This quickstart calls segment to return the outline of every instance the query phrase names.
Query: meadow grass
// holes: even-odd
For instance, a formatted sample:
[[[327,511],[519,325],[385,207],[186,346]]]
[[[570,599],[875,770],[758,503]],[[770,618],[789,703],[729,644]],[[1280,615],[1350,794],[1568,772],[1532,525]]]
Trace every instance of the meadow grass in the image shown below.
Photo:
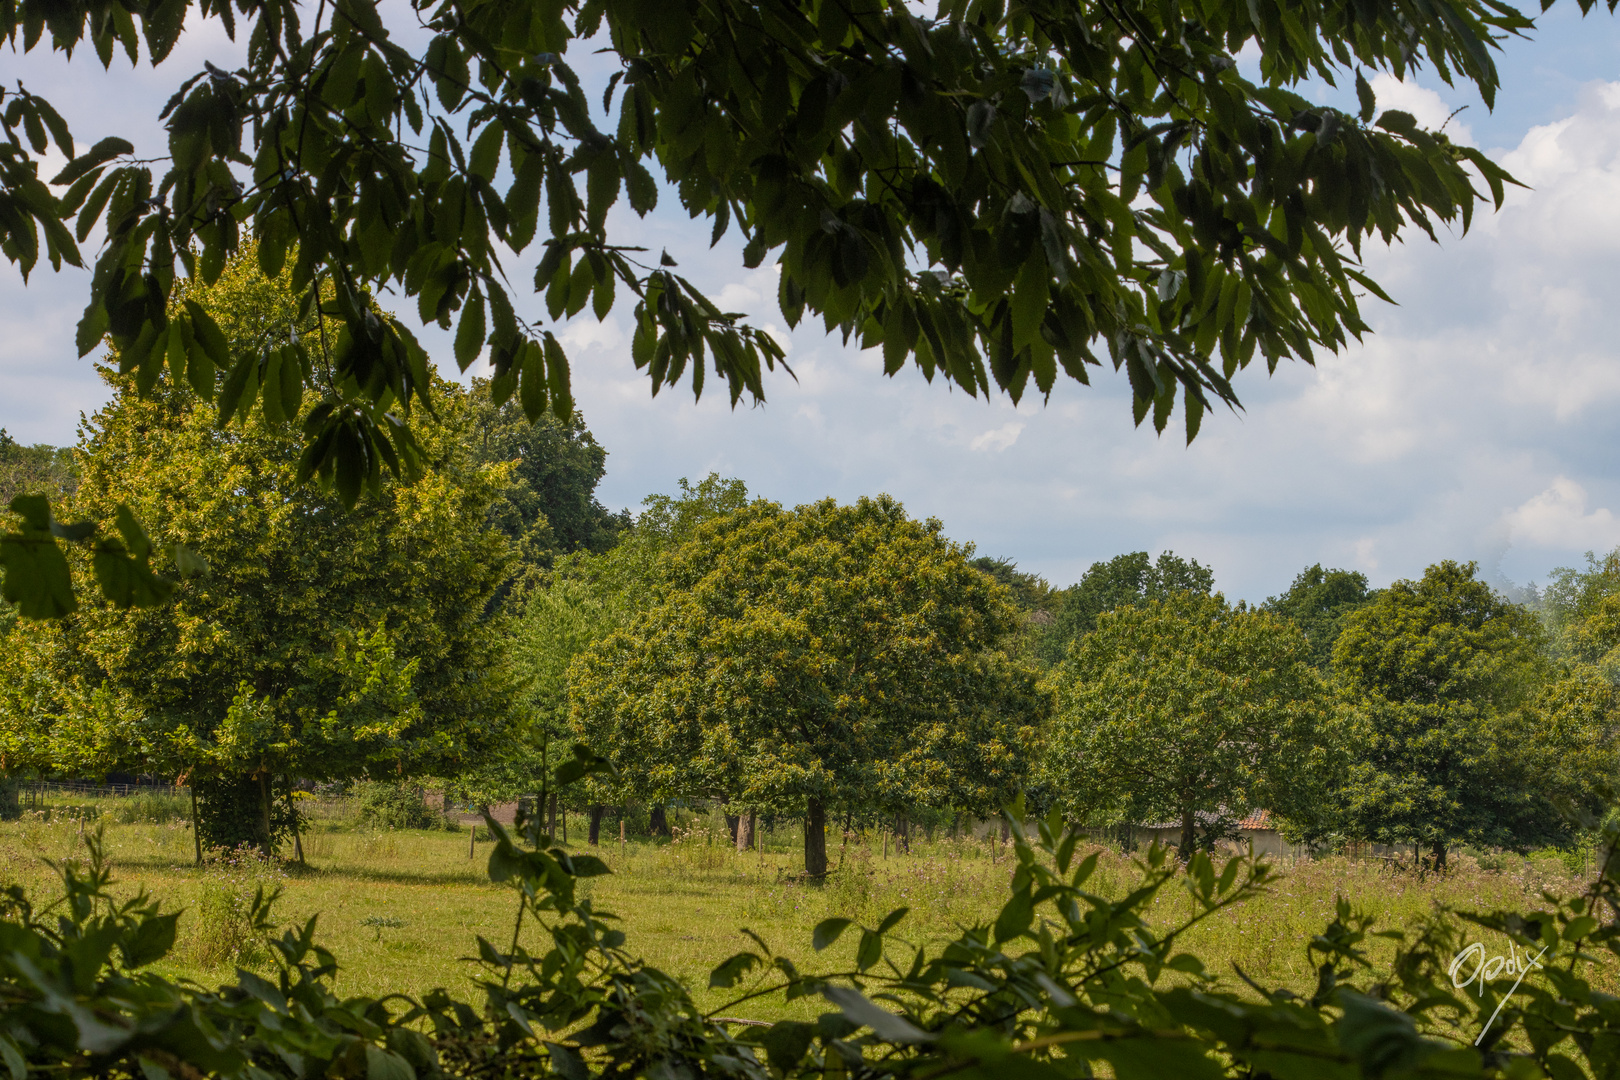
[[[259,967],[266,959],[246,929],[246,911],[258,887],[281,887],[278,920],[290,924],[319,915],[319,938],[341,961],[340,994],[419,994],[438,986],[470,996],[477,934],[503,947],[510,939],[516,902],[510,890],[487,881],[488,833],[480,828],[474,859],[468,858],[469,832],[357,829],[333,815],[304,834],[307,866],[228,857],[195,868],[192,834],[185,823],[105,825],[105,843],[122,895],[144,889],[182,914],[176,950],[158,970],[213,986],[238,966]],[[725,1005],[730,993],[706,989],[710,968],[737,951],[753,948],[744,926],[808,971],[841,969],[851,963],[856,934],[818,956],[809,946],[810,931],[820,919],[839,914],[872,925],[897,906],[911,910],[895,934],[912,943],[936,942],[993,919],[1005,898],[1012,862],[998,843],[970,839],[919,841],[903,856],[859,837],[831,838],[829,855],[837,868],[824,886],[799,881],[798,829],[785,827],[767,835],[764,852],[736,853],[713,820],[696,819],[672,843],[606,842],[597,851],[614,873],[581,883],[595,907],[621,918],[631,952],[683,980],[703,1009]],[[1445,876],[1422,878],[1372,862],[1336,858],[1281,864],[1282,876],[1270,893],[1220,914],[1191,931],[1182,945],[1225,973],[1235,964],[1260,983],[1308,991],[1315,979],[1304,945],[1331,920],[1340,895],[1388,929],[1410,926],[1440,905],[1477,909],[1538,907],[1542,889],[1571,894],[1581,887],[1556,859],[1503,860],[1504,870],[1484,870],[1466,856]],[[0,825],[5,884],[22,883],[37,899],[52,896],[55,876],[45,860],[79,857],[85,849],[74,819],[29,817]],[[1131,856],[1101,848],[1089,891],[1120,896],[1139,878]],[[727,1010],[729,1014],[765,1019],[813,1015],[825,1006],[767,997]],[[1150,908],[1150,922],[1167,927],[1192,913],[1187,893],[1171,887]],[[1368,949],[1375,964],[1385,962],[1394,946],[1377,940]],[[1612,966],[1599,979],[1611,993],[1620,988]],[[545,947],[533,927],[524,934],[530,948]]]

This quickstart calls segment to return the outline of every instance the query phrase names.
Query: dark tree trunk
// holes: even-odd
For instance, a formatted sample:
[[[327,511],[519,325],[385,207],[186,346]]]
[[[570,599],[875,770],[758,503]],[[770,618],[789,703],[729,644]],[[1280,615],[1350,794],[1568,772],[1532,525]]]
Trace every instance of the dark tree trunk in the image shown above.
[[[826,849],[825,824],[826,815],[825,808],[821,801],[813,798],[809,800],[805,822],[804,856],[806,874],[813,878],[824,878],[828,868]]]
[[[301,843],[301,839],[298,821],[298,813],[293,796],[293,782],[289,776],[287,784],[287,808],[289,821],[293,837],[296,861],[301,865],[305,865],[306,863]]]
[[[1189,861],[1194,850],[1196,825],[1194,811],[1190,808],[1185,808],[1182,815],[1180,847],[1178,854],[1183,862]]]
[[[557,835],[557,796],[551,793],[548,798],[548,805],[547,809],[548,819],[547,833],[552,837],[554,842]]]
[[[1446,867],[1447,850],[1444,841],[1436,841],[1431,843],[1431,855],[1434,864],[1434,868],[1438,871],[1444,871]]]
[[[650,810],[649,825],[649,830],[652,836],[670,836],[671,832],[667,822],[666,811],[663,804],[654,804]]]
[[[596,847],[599,843],[600,826],[606,808],[603,804],[594,804],[588,807],[588,844]]]
[[[738,838],[740,819],[739,815],[728,813],[724,815],[727,825],[731,843],[735,845]]]
[[[15,820],[21,817],[22,810],[20,796],[21,782],[9,778],[0,780],[0,820]]]

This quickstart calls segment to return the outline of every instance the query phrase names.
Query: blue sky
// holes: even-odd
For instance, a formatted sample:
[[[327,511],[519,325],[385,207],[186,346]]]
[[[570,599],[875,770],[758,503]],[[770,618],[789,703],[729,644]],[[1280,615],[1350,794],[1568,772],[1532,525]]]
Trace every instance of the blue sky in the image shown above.
[[[1131,550],[1173,550],[1211,564],[1226,594],[1256,600],[1281,591],[1310,562],[1362,570],[1379,585],[1443,558],[1476,559],[1501,580],[1522,583],[1619,543],[1620,367],[1612,299],[1620,282],[1620,20],[1599,14],[1583,20],[1568,0],[1543,16],[1535,41],[1505,44],[1497,110],[1423,72],[1403,85],[1384,75],[1375,82],[1382,107],[1403,107],[1435,125],[1466,104],[1447,131],[1485,149],[1534,189],[1514,193],[1502,214],[1479,218],[1471,235],[1368,252],[1369,267],[1400,305],[1370,304],[1374,336],[1343,354],[1238,377],[1244,413],[1212,415],[1190,449],[1172,426],[1163,438],[1132,426],[1124,379],[1104,373],[1091,388],[1062,384],[1048,403],[973,400],[908,370],[887,380],[879,362],[807,327],[786,336],[797,381],[780,374],[767,383],[768,404],[731,410],[723,399],[666,391],[654,400],[630,362],[625,308],[599,324],[587,315],[560,330],[575,365],[575,392],[589,425],[610,452],[601,498],[616,508],[712,471],[742,477],[753,492],[788,503],[890,492],[915,515],[941,517],[949,534],[1066,585],[1093,561]],[[0,270],[0,423],[22,440],[71,443],[81,410],[93,410],[105,396],[88,362],[73,358],[72,329],[87,292],[83,274],[39,272],[27,288],[10,269]],[[160,71],[66,72],[50,57],[3,54],[5,74],[56,101],[84,142],[115,131],[155,150],[162,136],[153,119],[175,84],[207,59],[229,63],[235,51],[216,30],[188,36]],[[666,248],[723,306],[780,328],[773,270],[746,271],[733,243],[708,250],[706,226],[689,222],[667,192],[659,210],[639,221],[620,205],[616,227],[653,249]],[[426,337],[447,358],[448,340]]]

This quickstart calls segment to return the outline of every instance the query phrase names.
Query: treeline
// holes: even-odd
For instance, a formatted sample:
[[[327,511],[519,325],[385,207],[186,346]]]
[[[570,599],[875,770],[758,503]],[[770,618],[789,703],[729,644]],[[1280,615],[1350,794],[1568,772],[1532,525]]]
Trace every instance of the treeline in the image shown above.
[[[717,475],[646,500],[639,514],[609,512],[594,495],[607,455],[580,421],[528,423],[501,386],[443,384],[414,425],[420,476],[400,485],[379,466],[360,479],[372,493],[351,513],[300,457],[301,390],[277,373],[291,335],[320,333],[319,321],[246,259],[186,296],[208,308],[235,348],[258,350],[278,390],[228,426],[215,396],[163,372],[143,397],[120,356],[103,369],[114,399],[86,422],[73,452],[0,443],[0,478],[22,496],[46,489],[76,516],[120,531],[129,551],[174,578],[184,557],[209,568],[178,582],[168,603],[137,610],[90,604],[61,621],[0,623],[0,766],[9,776],[138,772],[186,780],[199,797],[199,843],[273,847],[298,826],[291,793],[296,780],[433,782],[478,805],[523,795],[577,742],[591,747],[613,766],[585,783],[586,806],[682,801],[718,801],[732,818],[803,817],[806,871],[826,873],[826,831],[881,819],[941,825],[992,815],[1017,796],[1088,828],[1175,824],[1184,856],[1216,844],[1248,810],[1269,809],[1295,841],[1405,844],[1440,860],[1458,843],[1523,848],[1574,843],[1595,821],[1616,776],[1620,627],[1620,553],[1555,573],[1532,607],[1507,601],[1465,564],[1445,562],[1381,591],[1357,573],[1311,566],[1281,595],[1254,607],[1219,595],[1211,568],[1174,554],[1123,553],[1061,589],[949,538],[887,497],[782,508]],[[117,570],[70,546],[73,573],[83,582]]]
[[[1560,570],[1535,611],[1497,594],[1469,563],[1441,562],[1416,579],[1374,591],[1361,573],[1308,567],[1283,594],[1254,607],[1216,594],[1211,568],[1173,554],[1130,553],[1094,565],[1076,586],[1056,590],[1006,561],[975,556],[884,498],[784,509],[709,480],[673,501],[697,527],[686,542],[620,576],[621,554],[570,557],[520,618],[524,655],[543,663],[555,737],[583,739],[616,765],[616,780],[595,782],[602,800],[715,799],[735,815],[803,813],[808,873],[825,873],[825,823],[890,819],[942,822],[989,815],[1016,794],[1090,828],[1176,825],[1183,857],[1235,836],[1238,819],[1266,808],[1289,839],[1329,848],[1356,841],[1400,846],[1439,864],[1456,845],[1525,849],[1576,844],[1597,824],[1616,778],[1620,729],[1620,551],[1581,570]]]

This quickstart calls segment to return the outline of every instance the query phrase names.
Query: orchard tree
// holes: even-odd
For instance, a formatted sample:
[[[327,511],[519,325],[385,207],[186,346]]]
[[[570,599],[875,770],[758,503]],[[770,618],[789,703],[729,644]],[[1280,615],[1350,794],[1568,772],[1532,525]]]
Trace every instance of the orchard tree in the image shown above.
[[[1620,685],[1620,547],[1600,559],[1588,552],[1586,569],[1560,568],[1554,571],[1544,595],[1543,616],[1551,632],[1555,649],[1559,654],[1579,663],[1595,665],[1613,684]]]
[[[1590,708],[1561,707],[1564,721],[1545,724],[1535,705],[1554,673],[1543,651],[1545,637],[1535,614],[1506,600],[1477,578],[1475,564],[1448,561],[1429,567],[1419,581],[1398,580],[1372,602],[1351,613],[1333,650],[1333,669],[1351,707],[1349,780],[1338,796],[1344,831],[1352,838],[1425,847],[1443,865],[1447,846],[1460,842],[1522,849],[1567,840],[1572,825],[1554,802],[1570,792],[1570,759],[1585,739],[1576,718],[1594,715]],[[1546,701],[1580,696],[1573,685]]]
[[[1333,648],[1349,614],[1376,596],[1364,574],[1340,569],[1324,570],[1319,563],[1298,573],[1287,592],[1264,602],[1264,608],[1291,620],[1304,632],[1310,645],[1313,662],[1320,670],[1326,670],[1331,662]]]
[[[1031,671],[999,651],[1018,624],[1004,589],[968,563],[965,550],[941,536],[939,521],[911,521],[897,502],[884,496],[841,507],[830,499],[789,511],[763,500],[703,525],[666,559],[653,607],[582,655],[569,674],[574,729],[647,796],[716,797],[746,809],[804,814],[806,872],[816,878],[826,874],[825,823],[829,809],[897,811],[923,806],[954,807],[984,815],[1011,797],[1027,774],[1028,753],[1044,707]]]
[[[1042,635],[1038,649],[1040,655],[1051,664],[1062,660],[1071,642],[1095,629],[1102,614],[1127,606],[1165,598],[1176,592],[1208,594],[1214,589],[1214,575],[1208,567],[1166,551],[1153,561],[1146,551],[1117,556],[1107,562],[1094,562],[1078,583],[1060,593],[1053,612],[1053,619]]]
[[[499,751],[517,733],[501,621],[490,614],[490,599],[506,574],[509,548],[485,516],[509,479],[509,466],[477,466],[467,445],[473,412],[463,392],[441,385],[438,418],[417,417],[424,469],[413,485],[397,484],[373,473],[376,495],[351,512],[335,495],[301,482],[299,424],[319,403],[303,399],[300,380],[281,382],[251,417],[231,424],[189,387],[166,376],[144,395],[129,376],[107,372],[114,399],[86,423],[76,455],[81,478],[72,506],[87,519],[122,530],[131,551],[154,572],[172,571],[170,551],[212,567],[173,588],[168,604],[143,610],[88,604],[60,623],[19,623],[8,639],[0,682],[5,768],[28,764],[86,775],[120,768],[185,775],[201,798],[201,836],[215,843],[269,845],[282,817],[275,795],[292,776],[325,779],[455,774]],[[229,266],[215,285],[187,292],[235,342],[285,332],[298,321],[297,300],[283,281],[266,281],[250,260]],[[81,575],[108,572],[74,551]],[[152,527],[150,538],[136,525],[131,511]]]
[[[19,0],[0,9],[6,40],[56,52],[65,77],[85,86],[91,65],[170,61],[180,39],[212,22],[247,41],[243,67],[176,74],[161,148],[97,130],[94,112],[69,118],[20,85],[0,108],[0,250],[24,273],[85,261],[78,245],[104,229],[76,345],[86,355],[110,337],[124,370],[148,393],[167,365],[209,398],[221,369],[223,414],[271,386],[268,354],[231,348],[196,309],[171,303],[183,276],[212,284],[246,235],[269,277],[287,270],[301,312],[319,315],[321,332],[287,343],[320,410],[305,425],[310,464],[343,480],[382,460],[403,474],[420,452],[405,420],[435,395],[429,358],[404,324],[375,317],[373,298],[389,291],[426,322],[454,329],[457,364],[488,357],[498,402],[515,396],[529,416],[571,411],[570,364],[553,329],[562,318],[632,306],[632,356],[654,391],[688,381],[695,395],[717,380],[732,401],[759,400],[783,352],[770,335],[710,302],[668,256],[642,252],[634,224],[610,213],[621,199],[644,216],[667,190],[715,242],[735,228],[746,266],[780,266],[779,308],[790,327],[809,317],[882,353],[889,376],[908,365],[974,394],[1047,395],[1061,376],[1085,383],[1104,364],[1127,375],[1135,419],[1164,429],[1180,397],[1189,439],[1212,406],[1238,401],[1231,381],[1240,369],[1335,350],[1366,331],[1360,299],[1383,292],[1359,267],[1361,245],[1470,224],[1477,201],[1501,203],[1508,175],[1486,156],[1377,103],[1365,72],[1432,70],[1496,100],[1498,39],[1532,31],[1533,20],[1493,0],[1298,6],[1263,0],[982,3],[946,0],[926,15],[889,0],[856,9],[838,0],[598,0],[537,6],[529,0],[420,0],[396,9],[376,1],[192,0]],[[22,520],[3,548],[7,594],[31,616],[63,615],[73,606],[48,514]],[[1301,93],[1341,79],[1358,94],[1351,112],[1314,102]],[[584,83],[574,61],[604,55],[602,82]],[[103,545],[103,562],[132,557]],[[67,163],[41,174],[48,153]]]
[[[497,405],[489,380],[474,378],[469,396],[471,413],[469,442],[473,460],[479,464],[510,463],[510,483],[490,511],[490,520],[508,539],[514,551],[514,583],[520,588],[532,584],[539,572],[549,569],[559,556],[576,552],[601,553],[612,547],[630,520],[628,511],[611,514],[595,496],[595,489],[605,473],[607,451],[596,441],[577,412],[565,421],[547,413],[531,421],[513,399]]]
[[[0,506],[8,505],[19,494],[45,494],[57,500],[70,497],[76,485],[77,479],[71,449],[44,444],[24,445],[12,438],[4,428],[0,428]]]
[[[511,647],[515,673],[525,681],[525,704],[543,735],[558,747],[569,734],[567,689],[569,668],[577,655],[625,625],[653,602],[661,579],[664,555],[689,539],[702,523],[747,505],[746,485],[739,479],[724,479],[713,473],[695,485],[682,477],[677,495],[655,494],[645,498],[641,515],[620,525],[614,546],[599,554],[581,550],[561,557],[525,596],[512,626]],[[528,789],[540,766],[539,747],[530,745],[527,758],[507,758],[496,764],[501,776],[485,784],[506,794]],[[594,843],[603,805],[624,794],[613,780],[592,776],[583,787],[590,801],[591,839]],[[654,806],[655,824],[660,807]]]
[[[1332,772],[1335,750],[1328,699],[1302,634],[1288,622],[1268,613],[1231,607],[1222,597],[1175,591],[1166,598],[1100,615],[1095,631],[1079,639],[1047,679],[1055,694],[1054,715],[1044,746],[1043,771],[1068,815],[1085,824],[1136,823],[1168,819],[1181,823],[1180,854],[1187,859],[1195,848],[1198,814],[1235,819],[1254,808],[1268,808],[1285,817],[1308,822],[1315,798]]]

